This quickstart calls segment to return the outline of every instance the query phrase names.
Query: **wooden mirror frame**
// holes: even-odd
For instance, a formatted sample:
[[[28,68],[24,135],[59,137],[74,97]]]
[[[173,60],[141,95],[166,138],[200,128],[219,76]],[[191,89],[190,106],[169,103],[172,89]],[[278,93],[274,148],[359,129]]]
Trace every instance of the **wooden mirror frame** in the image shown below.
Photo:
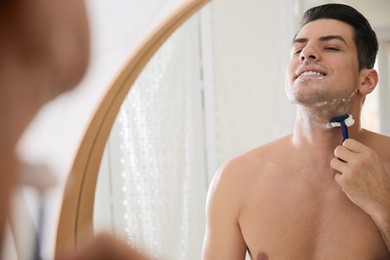
[[[139,75],[147,63],[154,54],[173,32],[182,24],[210,0],[188,0],[163,21],[155,30],[151,32],[129,58],[127,62],[113,82],[110,86],[98,105],[85,132],[74,159],[73,164],[69,173],[64,193],[58,224],[55,251],[55,255],[59,257],[62,253],[76,251],[82,237],[89,236],[93,236],[93,215],[95,192],[97,180],[102,158],[107,140],[122,103]]]

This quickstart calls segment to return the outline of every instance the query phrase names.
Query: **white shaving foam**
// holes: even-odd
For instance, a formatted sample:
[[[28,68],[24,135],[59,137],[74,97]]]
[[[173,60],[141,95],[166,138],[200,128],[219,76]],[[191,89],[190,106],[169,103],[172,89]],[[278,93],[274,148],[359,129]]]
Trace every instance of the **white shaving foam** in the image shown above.
[[[355,121],[352,116],[353,115],[349,115],[349,117],[344,121],[347,127],[349,127],[353,125]],[[331,127],[341,127],[341,123],[339,122],[330,122]]]

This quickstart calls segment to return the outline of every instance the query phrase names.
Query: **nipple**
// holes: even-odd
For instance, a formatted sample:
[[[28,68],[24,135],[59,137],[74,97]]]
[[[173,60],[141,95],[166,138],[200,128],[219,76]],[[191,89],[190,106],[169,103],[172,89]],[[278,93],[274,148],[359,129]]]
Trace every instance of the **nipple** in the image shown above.
[[[343,143],[347,138],[348,140],[348,127],[353,125],[354,124],[354,120],[352,116],[352,115],[347,114],[341,116],[335,117],[330,120],[330,123],[331,127],[341,127],[342,131],[342,139]]]

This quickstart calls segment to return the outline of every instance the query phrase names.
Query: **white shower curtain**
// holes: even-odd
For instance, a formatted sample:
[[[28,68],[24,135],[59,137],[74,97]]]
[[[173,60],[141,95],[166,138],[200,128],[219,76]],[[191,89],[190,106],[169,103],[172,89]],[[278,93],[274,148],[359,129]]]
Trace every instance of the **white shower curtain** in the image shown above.
[[[204,200],[200,203],[193,203],[192,194],[202,192],[205,196],[206,189],[198,187],[199,182],[193,179],[204,173],[195,171],[199,168],[199,144],[203,143],[202,135],[193,131],[200,126],[194,125],[201,123],[194,120],[201,107],[201,103],[195,104],[199,81],[195,78],[201,74],[193,68],[199,64],[196,59],[197,45],[192,42],[194,30],[190,30],[197,22],[195,17],[171,37],[158,51],[140,75],[122,106],[118,118],[120,127],[121,147],[121,157],[124,199],[125,212],[124,216],[126,225],[125,230],[128,241],[133,246],[146,249],[153,259],[196,259],[194,256],[190,257],[190,252],[194,251],[191,233],[191,217],[194,210],[203,212]],[[199,242],[197,247],[198,257],[200,253]],[[199,204],[203,208],[195,209]]]

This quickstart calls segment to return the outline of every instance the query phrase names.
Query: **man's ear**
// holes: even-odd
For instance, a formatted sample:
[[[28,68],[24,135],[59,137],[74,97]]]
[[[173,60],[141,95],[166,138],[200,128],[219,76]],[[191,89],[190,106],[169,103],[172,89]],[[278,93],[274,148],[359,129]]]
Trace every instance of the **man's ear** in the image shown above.
[[[360,73],[360,85],[358,89],[361,94],[366,95],[372,92],[375,88],[378,82],[378,72],[374,69],[362,69]]]

